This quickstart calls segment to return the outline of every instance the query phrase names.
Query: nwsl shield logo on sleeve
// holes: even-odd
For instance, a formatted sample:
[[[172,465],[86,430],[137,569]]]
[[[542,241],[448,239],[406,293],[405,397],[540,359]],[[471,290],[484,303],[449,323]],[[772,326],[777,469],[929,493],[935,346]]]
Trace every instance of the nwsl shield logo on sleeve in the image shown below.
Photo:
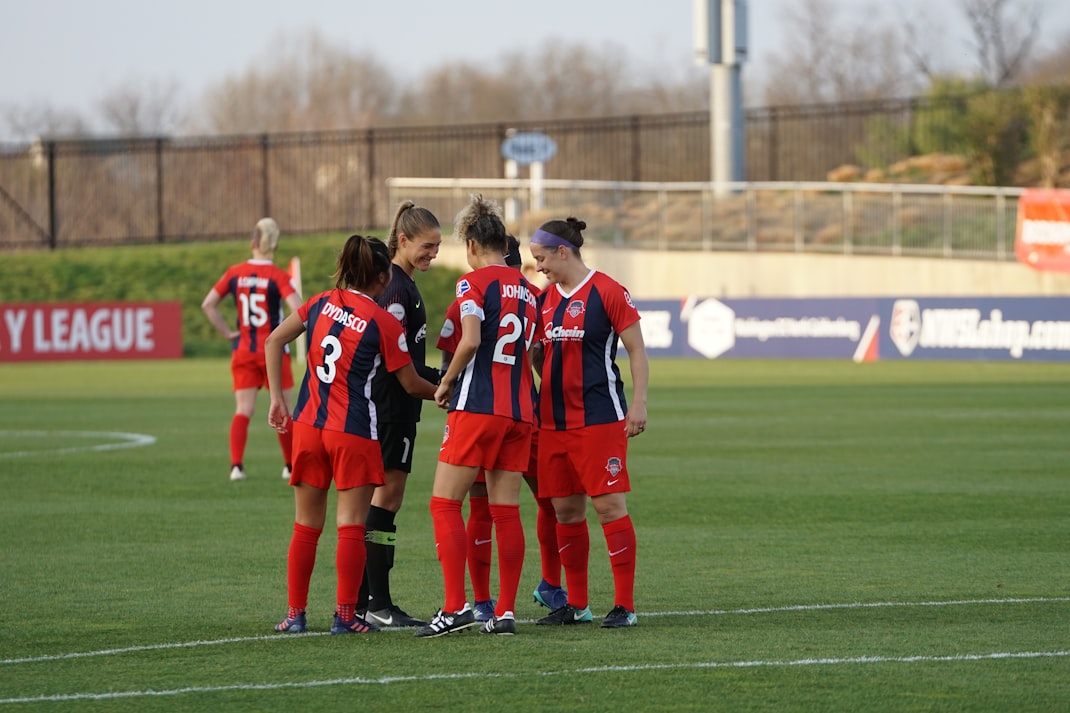
[[[581,300],[572,300],[568,306],[566,312],[574,319],[584,312],[584,302]]]
[[[456,285],[456,297],[463,297],[471,289],[471,285],[467,279],[461,279]]]

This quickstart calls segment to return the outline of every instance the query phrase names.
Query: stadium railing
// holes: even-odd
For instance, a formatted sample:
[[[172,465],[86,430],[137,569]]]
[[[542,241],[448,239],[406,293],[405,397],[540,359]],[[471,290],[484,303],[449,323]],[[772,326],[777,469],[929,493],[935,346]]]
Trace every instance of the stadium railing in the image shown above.
[[[906,184],[809,182],[669,183],[512,179],[445,179],[396,177],[387,180],[390,203],[410,198],[441,216],[451,216],[470,194],[479,193],[500,203],[511,231],[525,237],[547,219],[575,216],[588,222],[587,239],[628,248],[801,252],[1012,260],[1020,188]]]

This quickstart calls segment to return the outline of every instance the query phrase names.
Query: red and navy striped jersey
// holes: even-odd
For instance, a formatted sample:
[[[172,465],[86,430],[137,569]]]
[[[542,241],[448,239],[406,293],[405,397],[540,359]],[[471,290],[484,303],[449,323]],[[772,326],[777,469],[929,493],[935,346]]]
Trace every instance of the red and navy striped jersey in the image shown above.
[[[450,411],[458,410],[476,413],[499,415],[530,423],[533,417],[532,388],[533,381],[528,350],[536,324],[536,298],[527,281],[517,269],[503,265],[490,265],[467,274],[455,283],[461,323],[465,316],[474,315],[480,319],[480,345],[475,355],[460,375],[449,406]]]
[[[557,283],[548,287],[540,295],[538,337],[542,343],[544,352],[540,388],[539,414],[542,428],[562,430],[622,421],[626,418],[627,406],[619,369],[615,362],[620,332],[638,321],[640,316],[626,289],[604,273],[592,270],[570,294],[564,294]]]
[[[220,298],[229,294],[234,297],[237,310],[237,325],[240,335],[231,346],[234,351],[242,350],[254,353],[262,353],[268,334],[283,321],[283,305],[287,297],[297,292],[289,274],[269,261],[251,259],[243,263],[231,266],[212,288]]]
[[[305,323],[308,336],[307,366],[294,411],[293,420],[321,429],[339,431],[378,440],[378,419],[376,403],[372,398],[372,380],[380,371],[395,372],[411,362],[404,331],[400,323],[367,295],[351,290],[334,289],[314,296],[298,310],[299,317]]]

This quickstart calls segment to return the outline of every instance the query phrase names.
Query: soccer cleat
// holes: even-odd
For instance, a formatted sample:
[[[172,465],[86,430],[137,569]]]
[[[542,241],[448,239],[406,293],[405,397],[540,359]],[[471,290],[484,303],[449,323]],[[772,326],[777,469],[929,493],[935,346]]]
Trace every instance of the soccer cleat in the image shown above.
[[[332,635],[345,634],[357,634],[370,633],[379,631],[378,627],[372,623],[362,618],[355,615],[353,619],[348,621],[343,620],[336,613],[330,632]]]
[[[533,598],[535,602],[553,611],[567,605],[567,591],[561,587],[548,584],[545,580],[541,580],[540,583],[533,592]]]
[[[281,472],[281,478],[284,480],[289,481],[291,477],[291,470],[289,466],[284,466]]]
[[[491,599],[484,601],[476,601],[474,604],[474,614],[476,622],[487,622],[494,618],[496,600]]]
[[[302,633],[307,631],[306,615],[301,613],[292,618],[288,617],[274,627],[275,632],[288,633]]]
[[[374,611],[369,611],[366,616],[367,620],[381,627],[404,628],[414,628],[427,626],[427,622],[410,616],[396,605],[391,605],[390,607]]]
[[[480,628],[480,633],[503,635],[514,635],[516,632],[516,623],[511,611],[500,617],[493,617],[485,622]]]
[[[467,628],[477,625],[472,609],[466,604],[460,612],[447,612],[440,610],[434,615],[428,625],[416,631],[413,636],[428,638],[437,637],[461,631]]]
[[[637,626],[637,617],[635,613],[628,610],[621,605],[615,605],[602,621],[601,628],[619,628]]]
[[[241,466],[236,465],[232,467],[229,477],[231,481],[241,481],[246,479],[246,475],[244,471]]]
[[[548,615],[539,619],[534,622],[538,625],[568,625],[586,623],[590,623],[594,618],[588,606],[581,609],[575,607],[569,604],[565,605],[555,610]]]

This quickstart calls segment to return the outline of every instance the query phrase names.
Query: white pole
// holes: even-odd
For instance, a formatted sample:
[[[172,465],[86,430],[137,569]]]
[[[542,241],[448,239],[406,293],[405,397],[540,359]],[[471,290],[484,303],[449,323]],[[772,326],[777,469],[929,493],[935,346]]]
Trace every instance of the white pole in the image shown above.
[[[515,197],[515,192],[512,196],[505,201],[505,221],[507,224],[515,222],[519,213],[518,205],[519,199]],[[507,179],[516,179],[518,176],[518,165],[516,160],[512,159],[506,159],[504,169],[504,177]]]
[[[720,0],[720,55],[711,66],[710,89],[711,159],[711,179],[714,184],[714,195],[724,195],[727,191],[723,184],[744,180],[742,91],[741,86],[741,66],[746,52],[745,3],[738,0]]]
[[[542,161],[531,162],[529,169],[529,173],[531,193],[530,207],[532,211],[538,211],[542,209],[543,205],[543,189],[544,165]]]

